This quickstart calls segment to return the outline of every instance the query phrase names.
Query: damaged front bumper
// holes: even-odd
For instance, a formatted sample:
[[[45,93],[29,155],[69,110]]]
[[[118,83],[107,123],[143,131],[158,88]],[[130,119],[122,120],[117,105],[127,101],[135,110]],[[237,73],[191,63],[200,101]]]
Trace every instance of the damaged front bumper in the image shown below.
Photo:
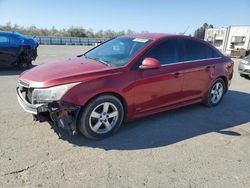
[[[32,104],[26,100],[22,93],[21,89],[18,87],[16,91],[18,101],[20,105],[25,111],[30,113],[33,114],[34,120],[42,122],[47,121],[53,121],[55,125],[56,125],[65,129],[69,129],[75,132],[76,130],[76,123],[79,112],[81,107],[78,105],[73,104],[63,101],[54,101],[46,103],[38,104]]]

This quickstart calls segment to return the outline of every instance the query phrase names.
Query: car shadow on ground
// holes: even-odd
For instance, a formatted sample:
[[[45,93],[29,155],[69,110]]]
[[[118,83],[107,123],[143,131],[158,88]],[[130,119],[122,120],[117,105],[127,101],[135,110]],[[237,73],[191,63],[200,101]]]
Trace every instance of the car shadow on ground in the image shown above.
[[[26,70],[20,70],[18,67],[13,67],[11,68],[0,68],[0,76],[7,76],[11,75],[9,76],[14,75],[12,76],[16,75],[19,75],[24,71]],[[33,65],[28,68],[30,69],[34,67],[38,65]],[[25,69],[27,70],[29,69]]]
[[[69,133],[69,132],[53,126],[54,131],[58,134],[60,139],[65,140],[76,146],[83,146],[97,148],[101,148],[107,150],[132,150],[152,148],[165,146],[179,142],[194,137],[213,132],[230,136],[241,136],[240,133],[230,130],[224,130],[232,127],[249,122],[250,120],[250,107],[249,109],[250,94],[236,91],[228,91],[223,100],[217,107],[209,108],[198,104],[178,109],[165,112],[128,123],[124,126],[113,136],[103,140],[95,141],[84,138],[81,134],[73,135]]]

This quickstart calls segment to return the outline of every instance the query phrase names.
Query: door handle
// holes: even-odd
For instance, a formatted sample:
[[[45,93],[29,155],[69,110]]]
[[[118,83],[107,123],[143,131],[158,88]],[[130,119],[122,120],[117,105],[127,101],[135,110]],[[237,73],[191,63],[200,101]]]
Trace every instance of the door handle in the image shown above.
[[[216,66],[208,66],[204,69],[207,71],[209,71],[215,67]]]
[[[174,74],[173,72],[173,76],[176,78],[179,78],[182,74],[180,72],[176,72]]]

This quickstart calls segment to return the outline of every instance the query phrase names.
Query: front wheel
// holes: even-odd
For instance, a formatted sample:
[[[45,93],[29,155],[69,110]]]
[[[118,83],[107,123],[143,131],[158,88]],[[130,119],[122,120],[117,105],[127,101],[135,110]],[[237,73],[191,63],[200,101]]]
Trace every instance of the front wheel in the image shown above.
[[[84,109],[80,112],[78,120],[78,127],[81,133],[86,137],[92,139],[101,139],[112,135],[115,131],[119,129],[123,121],[124,115],[124,109],[122,104],[120,100],[117,98],[111,95],[103,95],[94,99],[88,103]]]
[[[225,88],[225,83],[223,79],[219,78],[217,79],[216,79],[210,88],[207,95],[207,100],[206,98],[205,104],[208,106],[214,106],[218,105],[221,101],[224,95],[226,87]]]

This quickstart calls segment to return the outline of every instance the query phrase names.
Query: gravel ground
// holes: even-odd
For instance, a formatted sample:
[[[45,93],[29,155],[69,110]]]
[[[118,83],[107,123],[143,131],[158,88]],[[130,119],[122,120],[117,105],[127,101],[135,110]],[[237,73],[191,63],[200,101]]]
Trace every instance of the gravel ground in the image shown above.
[[[40,123],[32,121],[32,116],[22,110],[17,101],[15,94],[17,79],[20,72],[16,70],[6,70],[0,71],[0,178],[0,187],[114,187],[213,187],[250,187],[250,79],[241,78],[236,70],[239,60],[235,59],[235,74],[229,91],[220,105],[214,108],[208,108],[201,105],[194,105],[152,116],[129,123],[122,127],[120,131],[112,137],[101,141],[91,141],[84,138],[80,135],[73,136],[67,131],[52,127],[47,123]],[[34,64],[52,61],[56,59],[80,54],[90,48],[81,46],[39,46],[39,56]]]

